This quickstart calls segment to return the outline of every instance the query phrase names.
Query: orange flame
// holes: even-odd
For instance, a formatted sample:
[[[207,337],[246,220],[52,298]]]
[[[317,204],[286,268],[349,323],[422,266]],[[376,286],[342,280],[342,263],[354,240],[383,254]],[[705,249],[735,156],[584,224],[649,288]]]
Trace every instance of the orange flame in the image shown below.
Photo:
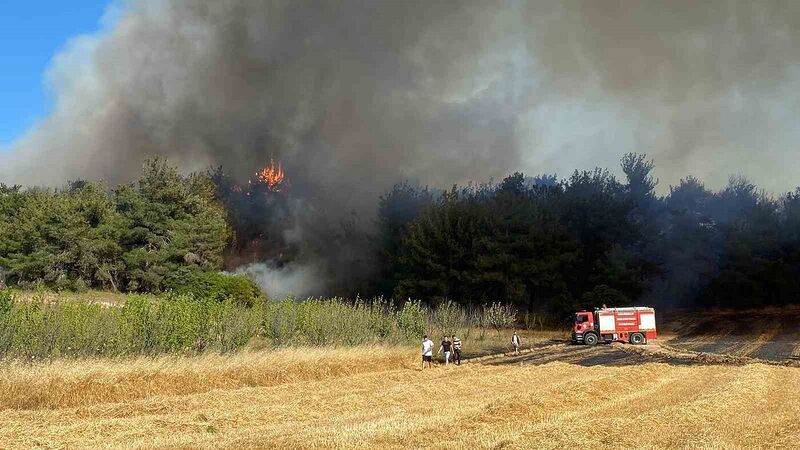
[[[280,191],[285,178],[285,176],[280,162],[276,165],[273,159],[271,159],[269,164],[260,171],[255,174],[259,182],[265,185],[270,190],[275,192]]]

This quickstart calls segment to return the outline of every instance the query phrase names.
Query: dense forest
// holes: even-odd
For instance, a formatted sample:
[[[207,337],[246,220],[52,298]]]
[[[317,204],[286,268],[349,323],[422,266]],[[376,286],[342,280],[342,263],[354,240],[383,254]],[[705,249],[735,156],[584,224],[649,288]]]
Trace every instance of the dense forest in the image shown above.
[[[797,303],[800,298],[800,189],[776,198],[764,193],[743,177],[732,177],[726,188],[713,192],[695,178],[686,177],[664,195],[657,195],[652,162],[643,155],[629,154],[622,159],[623,181],[602,169],[574,172],[570,177],[510,175],[499,183],[458,186],[443,191],[404,182],[380,196],[375,227],[372,218],[357,218],[313,230],[308,223],[326,223],[319,217],[298,215],[304,204],[289,192],[257,184],[240,187],[219,169],[185,176],[162,159],[148,160],[138,181],[109,190],[103,184],[78,181],[58,190],[0,186],[0,281],[22,287],[43,284],[59,289],[81,290],[89,287],[136,292],[178,290],[198,273],[214,273],[250,260],[285,264],[297,259],[327,257],[330,270],[346,274],[331,285],[332,294],[413,298],[436,304],[447,299],[469,306],[500,301],[515,304],[519,310],[561,313],[582,306],[643,303],[687,307],[745,307]],[[303,240],[286,238],[301,225],[305,230]]]
[[[462,302],[482,302],[495,298],[517,304],[521,310],[561,313],[579,307],[641,303],[686,307],[756,307],[800,302],[800,189],[773,199],[743,177],[732,177],[726,187],[717,193],[707,189],[698,178],[685,177],[664,196],[657,195],[652,162],[642,155],[626,154],[621,163],[626,180],[620,182],[606,170],[577,171],[563,181],[550,176],[527,178],[517,172],[496,185],[469,186],[438,192],[408,184],[398,184],[380,200],[380,224],[381,272],[375,288],[385,295],[428,299],[447,298]]]

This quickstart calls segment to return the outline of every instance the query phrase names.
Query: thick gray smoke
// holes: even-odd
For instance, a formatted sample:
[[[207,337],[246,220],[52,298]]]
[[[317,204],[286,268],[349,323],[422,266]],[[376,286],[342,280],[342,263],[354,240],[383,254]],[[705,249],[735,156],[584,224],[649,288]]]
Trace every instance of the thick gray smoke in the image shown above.
[[[800,162],[795,156],[800,133],[794,115],[800,105],[800,1],[575,2],[275,1],[144,0],[117,5],[105,32],[76,40],[55,60],[50,77],[56,103],[54,112],[11,146],[0,167],[3,181],[50,184],[77,177],[123,181],[134,175],[145,155],[166,154],[188,171],[219,163],[244,178],[271,155],[282,160],[298,186],[351,203],[374,201],[374,190],[407,175],[434,184],[502,176],[513,169],[565,173],[577,167],[616,166],[620,155],[628,151],[646,152],[657,160],[657,175],[669,184],[690,172],[720,187],[731,173],[743,172],[770,190],[783,191],[797,184]]]
[[[717,188],[733,173],[744,173],[769,190],[782,192],[798,184],[800,127],[795,116],[800,104],[800,2],[794,1],[463,1],[346,1],[146,0],[116,5],[106,31],[74,41],[54,62],[50,76],[56,109],[0,156],[0,181],[48,185],[76,178],[104,179],[111,183],[130,180],[146,156],[165,155],[188,171],[219,165],[244,180],[272,156],[282,161],[293,187],[318,206],[342,211],[372,207],[380,191],[400,179],[411,178],[433,185],[501,177],[513,170],[566,174],[575,168],[616,167],[619,156],[628,151],[644,152],[655,158],[662,189],[690,172]]]

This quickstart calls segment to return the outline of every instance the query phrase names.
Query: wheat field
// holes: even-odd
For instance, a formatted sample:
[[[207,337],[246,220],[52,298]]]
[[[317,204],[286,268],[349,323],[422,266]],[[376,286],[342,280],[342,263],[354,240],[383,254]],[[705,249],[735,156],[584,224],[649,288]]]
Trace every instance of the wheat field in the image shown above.
[[[794,448],[800,438],[800,368],[760,364],[734,365],[674,365],[648,362],[618,367],[599,365],[589,367],[558,361],[535,364],[484,365],[477,363],[420,370],[415,348],[365,348],[341,349],[295,349],[242,352],[232,356],[166,357],[151,359],[58,361],[44,365],[4,364],[0,372],[0,444],[4,448],[569,448]]]

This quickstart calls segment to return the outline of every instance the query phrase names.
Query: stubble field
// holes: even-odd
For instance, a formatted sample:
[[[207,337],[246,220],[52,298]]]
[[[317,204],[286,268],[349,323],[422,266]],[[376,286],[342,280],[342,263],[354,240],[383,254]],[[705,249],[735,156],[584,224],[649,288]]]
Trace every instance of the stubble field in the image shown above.
[[[800,367],[754,360],[717,360],[664,345],[647,346],[648,350],[619,345],[588,348],[547,341],[534,343],[532,350],[520,356],[491,358],[462,365],[420,370],[416,348],[293,349],[239,353],[232,356],[171,357],[115,361],[101,360],[59,361],[45,365],[4,364],[0,373],[0,442],[4,448],[537,448],[792,448],[800,439]]]

